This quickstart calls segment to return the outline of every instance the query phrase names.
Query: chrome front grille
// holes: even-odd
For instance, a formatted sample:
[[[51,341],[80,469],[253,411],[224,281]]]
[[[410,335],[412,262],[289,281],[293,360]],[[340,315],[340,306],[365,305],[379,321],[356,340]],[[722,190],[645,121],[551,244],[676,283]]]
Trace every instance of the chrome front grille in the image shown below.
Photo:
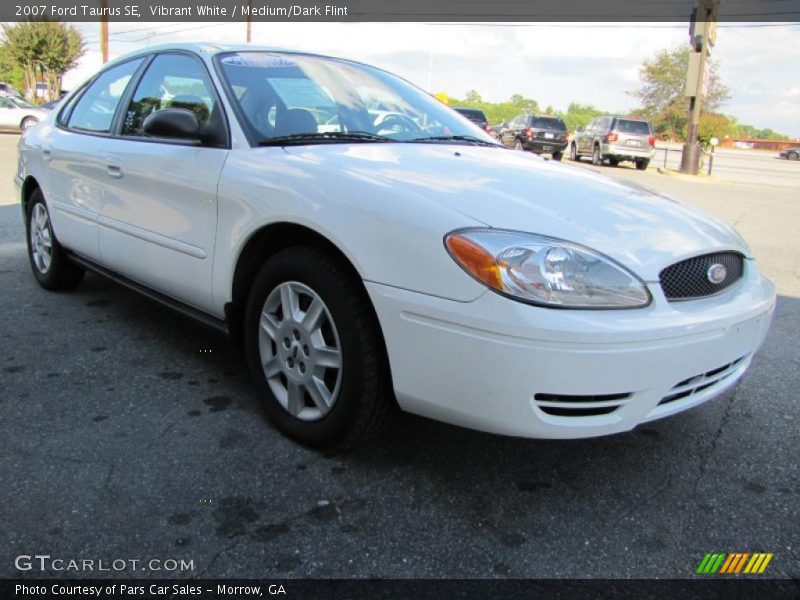
[[[729,287],[742,278],[744,267],[744,257],[736,252],[719,252],[693,257],[674,264],[662,270],[659,276],[661,286],[665,295],[668,300],[685,300],[713,295]],[[714,265],[722,265],[725,270],[725,277],[717,284],[710,279],[709,272]]]

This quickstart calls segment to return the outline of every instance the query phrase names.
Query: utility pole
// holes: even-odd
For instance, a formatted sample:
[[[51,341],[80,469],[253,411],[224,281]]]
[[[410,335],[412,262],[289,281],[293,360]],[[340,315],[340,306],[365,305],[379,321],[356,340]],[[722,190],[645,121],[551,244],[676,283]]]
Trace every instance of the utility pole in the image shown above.
[[[107,0],[100,0],[101,15],[100,19],[100,43],[102,59],[103,64],[107,63],[109,58],[108,45],[108,20],[107,9],[108,5]]]
[[[681,163],[681,172],[694,175],[698,175],[701,150],[697,137],[697,132],[702,106],[702,101],[708,90],[707,60],[710,50],[716,40],[716,32],[717,0],[699,0],[692,14],[689,32],[692,51],[689,57],[686,86],[686,96],[690,97],[688,116],[687,138],[683,148]]]
[[[251,42],[252,16],[252,0],[248,0],[248,14],[246,24],[246,42],[249,43]]]

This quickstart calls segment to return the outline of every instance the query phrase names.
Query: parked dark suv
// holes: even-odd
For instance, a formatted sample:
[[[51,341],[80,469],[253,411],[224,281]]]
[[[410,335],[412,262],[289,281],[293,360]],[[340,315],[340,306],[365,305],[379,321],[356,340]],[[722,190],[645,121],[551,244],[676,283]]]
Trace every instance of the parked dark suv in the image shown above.
[[[551,154],[554,160],[561,160],[568,143],[568,133],[563,120],[559,117],[534,115],[525,113],[516,117],[505,129],[500,132],[500,139],[503,144],[521,150],[531,151],[537,154]]]
[[[482,110],[464,107],[454,107],[453,110],[454,110],[475,124],[488,133],[493,137],[496,137],[496,135],[491,127],[485,114]]]
[[[625,117],[605,116],[596,118],[589,123],[585,129],[577,131],[570,145],[570,159],[576,161],[583,156],[591,156],[593,165],[601,165],[606,161],[614,167],[622,161],[633,161],[638,170],[645,170],[655,152],[655,138],[649,121]]]

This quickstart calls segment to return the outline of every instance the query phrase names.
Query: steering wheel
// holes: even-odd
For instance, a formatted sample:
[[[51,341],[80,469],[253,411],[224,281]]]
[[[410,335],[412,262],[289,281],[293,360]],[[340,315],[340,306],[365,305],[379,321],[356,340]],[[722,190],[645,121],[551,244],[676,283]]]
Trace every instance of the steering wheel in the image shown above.
[[[390,113],[376,120],[375,124],[379,134],[419,134],[423,131],[415,121],[406,115],[399,113]]]

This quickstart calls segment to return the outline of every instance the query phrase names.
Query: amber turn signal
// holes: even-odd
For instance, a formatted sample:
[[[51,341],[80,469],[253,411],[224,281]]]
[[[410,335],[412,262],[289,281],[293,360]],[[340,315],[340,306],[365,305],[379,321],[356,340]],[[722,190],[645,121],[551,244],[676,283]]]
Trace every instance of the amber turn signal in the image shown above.
[[[451,234],[445,239],[446,246],[451,255],[462,268],[483,283],[497,290],[503,290],[500,270],[495,258],[492,254],[474,241],[459,234]]]

